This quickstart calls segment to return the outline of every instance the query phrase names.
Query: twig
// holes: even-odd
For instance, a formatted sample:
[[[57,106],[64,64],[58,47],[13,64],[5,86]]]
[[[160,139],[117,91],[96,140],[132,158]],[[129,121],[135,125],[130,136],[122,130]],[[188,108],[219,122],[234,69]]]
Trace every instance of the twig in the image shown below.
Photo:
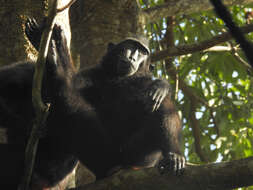
[[[206,107],[210,110],[210,118],[213,120],[214,128],[216,132],[218,137],[220,137],[220,132],[219,127],[216,120],[214,113],[215,112],[211,106],[208,106],[210,107]]]

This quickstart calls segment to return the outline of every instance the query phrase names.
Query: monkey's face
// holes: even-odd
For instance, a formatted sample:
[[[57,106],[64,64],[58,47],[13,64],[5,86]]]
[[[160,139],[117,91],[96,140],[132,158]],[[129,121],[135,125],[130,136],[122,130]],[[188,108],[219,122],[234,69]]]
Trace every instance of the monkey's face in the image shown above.
[[[148,52],[144,46],[140,43],[136,41],[130,40],[126,40],[116,45],[113,46],[111,50],[113,55],[115,56],[114,59],[115,68],[114,68],[117,74],[117,76],[130,76],[134,74],[138,71],[139,67],[143,62],[147,60],[148,56]]]

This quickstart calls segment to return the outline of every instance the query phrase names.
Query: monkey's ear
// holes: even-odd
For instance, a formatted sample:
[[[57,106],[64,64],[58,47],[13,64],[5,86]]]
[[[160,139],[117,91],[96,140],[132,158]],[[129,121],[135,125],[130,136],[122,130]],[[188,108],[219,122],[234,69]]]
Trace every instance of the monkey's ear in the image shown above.
[[[117,46],[111,42],[108,44],[107,50],[108,52],[112,50],[113,49],[115,48],[113,47]]]

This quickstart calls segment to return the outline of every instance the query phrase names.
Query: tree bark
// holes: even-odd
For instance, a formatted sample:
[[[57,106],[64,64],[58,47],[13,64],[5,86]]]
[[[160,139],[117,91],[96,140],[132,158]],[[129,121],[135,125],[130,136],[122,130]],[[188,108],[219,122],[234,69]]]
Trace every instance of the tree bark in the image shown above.
[[[70,13],[72,33],[72,44],[74,60],[80,59],[81,67],[85,67],[99,63],[100,59],[104,54],[107,48],[107,44],[110,42],[118,42],[124,38],[132,34],[136,34],[140,28],[142,28],[138,21],[138,14],[140,10],[137,5],[136,1],[117,0],[112,1],[90,0],[83,1],[77,1],[72,7]]]
[[[0,44],[1,42],[0,51],[0,66],[6,64],[26,59],[28,54],[27,53],[29,50],[29,46],[24,37],[23,25],[24,23],[24,15],[33,15],[41,18],[43,14],[43,1],[39,1],[25,0],[27,1],[14,0],[8,1],[4,0],[0,0]]]
[[[37,53],[31,45],[26,39],[24,33],[24,23],[27,17],[34,17],[38,20],[41,21],[45,15],[45,7],[47,3],[47,0],[38,0],[40,1],[26,0],[23,1],[15,0],[8,1],[4,0],[0,0],[0,40],[1,44],[0,49],[0,66],[27,59],[31,60],[35,60]],[[71,35],[69,21],[69,17],[68,13],[69,9],[66,9],[58,15],[57,14],[56,23],[64,27],[64,31],[68,38],[68,42],[70,45]],[[61,0],[59,6],[62,7],[70,1],[68,0]]]

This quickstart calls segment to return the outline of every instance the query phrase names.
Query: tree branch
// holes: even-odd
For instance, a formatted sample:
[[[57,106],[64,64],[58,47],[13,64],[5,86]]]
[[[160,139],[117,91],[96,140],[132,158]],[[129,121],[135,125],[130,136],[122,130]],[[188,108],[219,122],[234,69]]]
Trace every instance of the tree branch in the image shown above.
[[[197,44],[187,45],[170,47],[167,49],[153,53],[151,56],[151,61],[153,62],[165,59],[171,56],[179,56],[189,54],[196,52],[202,51],[217,45],[225,42],[232,39],[232,37],[229,32],[225,32],[225,33],[218,35],[208,40],[206,40]],[[241,27],[241,31],[244,33],[248,33],[253,31],[253,24],[249,25],[248,25]]]
[[[85,186],[73,189],[71,190],[102,190],[109,189],[114,190],[118,189],[123,190],[151,190],[155,189],[164,190],[170,189],[177,190],[197,190],[220,190],[236,188],[248,186],[253,185],[253,156],[248,158],[242,159],[229,162],[213,163],[205,165],[187,165],[183,174],[183,175],[178,177],[171,174],[165,175],[161,175],[156,168],[151,168],[134,171],[135,170],[123,170],[108,178]]]
[[[141,11],[139,16],[144,20],[144,23],[147,24],[158,20],[162,18],[165,18],[169,16],[172,16],[185,14],[185,15],[202,11],[213,9],[213,7],[210,3],[209,0],[200,0],[202,1],[196,0],[179,0],[177,1],[173,0],[169,0],[168,2],[161,4],[163,5],[158,5],[154,7],[148,8]],[[223,3],[229,6],[239,4],[248,4],[253,2],[253,0],[224,0]]]
[[[65,10],[71,6],[71,5],[75,3],[76,0],[71,0],[69,3],[62,7],[57,9],[57,13],[59,13]]]
[[[48,115],[49,105],[45,105],[42,100],[41,93],[42,84],[44,69],[48,52],[49,44],[51,37],[57,11],[58,0],[51,1],[49,10],[46,26],[43,32],[40,44],[39,52],[37,61],[35,67],[33,82],[32,95],[32,100],[35,112],[36,112],[36,117],[32,129],[26,148],[25,155],[25,167],[24,174],[21,185],[19,186],[19,190],[24,190],[29,189],[29,185],[31,180],[34,163],[39,139],[38,133],[43,127]]]

